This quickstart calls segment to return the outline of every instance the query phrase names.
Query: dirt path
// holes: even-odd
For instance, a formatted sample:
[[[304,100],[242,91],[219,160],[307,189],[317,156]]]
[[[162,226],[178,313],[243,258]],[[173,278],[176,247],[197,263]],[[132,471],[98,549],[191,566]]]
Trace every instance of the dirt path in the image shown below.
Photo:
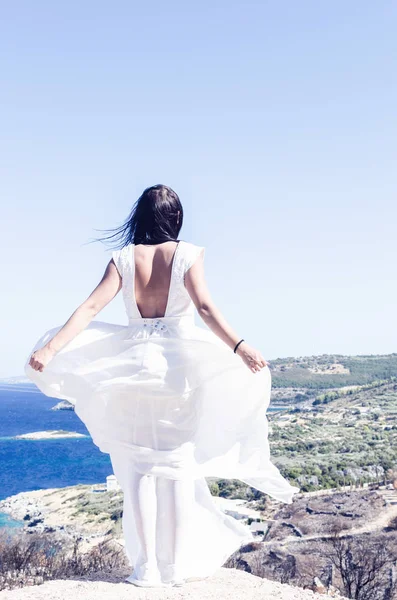
[[[393,503],[396,496],[395,491],[392,495],[388,495],[386,492],[381,494],[387,502],[384,511],[381,512],[376,519],[370,521],[360,526],[354,527],[340,533],[340,537],[349,537],[353,535],[361,535],[376,531],[379,531],[387,527],[393,519],[397,518],[397,502]],[[281,541],[277,542],[280,545],[288,545],[292,543],[302,543],[308,541],[330,539],[334,534],[316,534],[314,535],[307,535],[300,538],[294,537],[288,537]],[[263,542],[264,545],[270,545],[275,543],[271,540],[267,542]]]

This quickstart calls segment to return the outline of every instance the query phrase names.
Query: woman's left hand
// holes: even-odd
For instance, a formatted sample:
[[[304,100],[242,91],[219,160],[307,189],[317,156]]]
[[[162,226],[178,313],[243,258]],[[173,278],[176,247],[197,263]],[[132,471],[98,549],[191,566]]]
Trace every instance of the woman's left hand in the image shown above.
[[[47,347],[45,345],[44,347],[35,351],[32,355],[30,359],[29,364],[34,370],[42,372],[54,356],[55,352]]]

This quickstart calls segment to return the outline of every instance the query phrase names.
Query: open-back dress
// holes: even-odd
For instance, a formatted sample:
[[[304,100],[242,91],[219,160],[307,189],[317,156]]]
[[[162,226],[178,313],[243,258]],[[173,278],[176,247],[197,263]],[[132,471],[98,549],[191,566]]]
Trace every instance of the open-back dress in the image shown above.
[[[167,305],[164,317],[144,318],[139,311],[135,295],[135,274],[134,243],[113,252],[113,259],[122,278],[122,291],[128,318],[128,325],[118,325],[94,320],[79,334],[58,352],[41,373],[28,365],[31,353],[46,344],[61,327],[56,327],[46,332],[36,343],[25,364],[25,373],[45,395],[70,401],[100,450],[110,454],[115,474],[124,492],[123,528],[127,555],[136,575],[147,558],[147,548],[143,549],[132,506],[127,499],[133,479],[131,474],[150,475],[162,482],[185,482],[193,492],[185,495],[187,517],[182,527],[183,549],[179,554],[178,572],[182,578],[206,577],[215,571],[244,542],[253,538],[249,529],[217,508],[208,487],[205,477],[236,478],[284,503],[291,503],[293,495],[299,491],[284,478],[270,459],[266,411],[270,401],[271,375],[268,367],[253,373],[235,353],[211,331],[194,324],[195,307],[184,284],[185,274],[205,248],[182,240],[177,243],[173,259]],[[159,524],[155,543],[160,567],[161,555],[166,559],[170,520],[165,513],[163,532]],[[161,485],[157,489],[157,511],[162,506]]]

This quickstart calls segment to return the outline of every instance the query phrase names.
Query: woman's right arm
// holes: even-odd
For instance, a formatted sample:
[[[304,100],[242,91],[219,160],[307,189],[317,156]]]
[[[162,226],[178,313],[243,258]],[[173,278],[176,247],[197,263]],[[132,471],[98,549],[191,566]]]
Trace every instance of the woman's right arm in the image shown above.
[[[233,350],[241,338],[232,328],[225,319],[222,314],[213,301],[205,280],[203,252],[185,273],[185,286],[200,316],[213,333],[215,334]],[[236,354],[238,354],[251,371],[256,372],[267,366],[267,362],[259,351],[252,347],[244,341],[238,347]]]

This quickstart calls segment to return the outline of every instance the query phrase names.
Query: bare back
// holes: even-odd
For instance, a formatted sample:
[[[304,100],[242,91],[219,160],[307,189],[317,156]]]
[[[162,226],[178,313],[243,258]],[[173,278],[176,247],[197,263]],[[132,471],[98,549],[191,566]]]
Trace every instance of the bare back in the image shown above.
[[[147,318],[153,318],[165,316],[169,294],[173,262],[178,245],[178,242],[170,241],[154,245],[147,245],[139,244],[134,246],[135,266],[135,296],[138,309],[142,317]]]

